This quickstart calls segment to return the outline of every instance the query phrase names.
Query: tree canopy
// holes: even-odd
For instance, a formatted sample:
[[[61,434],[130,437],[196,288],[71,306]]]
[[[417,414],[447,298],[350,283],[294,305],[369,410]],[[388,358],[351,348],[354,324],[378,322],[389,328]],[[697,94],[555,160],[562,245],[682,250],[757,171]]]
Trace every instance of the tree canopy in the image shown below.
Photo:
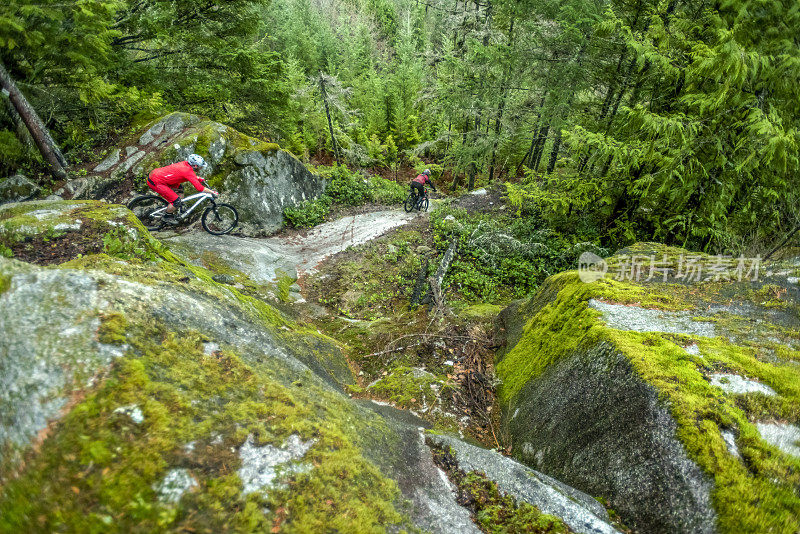
[[[0,8],[0,59],[70,154],[83,154],[137,115],[177,109],[199,113],[276,141],[304,159],[327,153],[355,166],[395,168],[399,162],[418,167],[425,162],[442,164],[453,188],[491,181],[508,182],[509,194],[520,209],[535,211],[556,228],[591,227],[597,239],[610,246],[647,238],[714,252],[737,252],[795,226],[799,159],[800,6],[793,0],[730,0],[698,3],[681,0],[237,0],[220,3],[155,0],[82,0],[66,4],[50,0],[11,0]],[[12,114],[0,115],[2,172],[23,164],[26,151],[16,135]]]

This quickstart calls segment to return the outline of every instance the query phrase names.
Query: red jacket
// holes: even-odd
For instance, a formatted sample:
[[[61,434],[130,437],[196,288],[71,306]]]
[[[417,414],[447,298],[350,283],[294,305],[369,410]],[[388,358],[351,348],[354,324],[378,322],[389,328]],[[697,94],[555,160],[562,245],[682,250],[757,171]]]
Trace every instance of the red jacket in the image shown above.
[[[187,181],[191,182],[194,187],[199,191],[203,191],[204,187],[201,180],[194,172],[188,162],[182,161],[167,166],[155,169],[150,173],[149,178],[156,184],[162,184],[174,188]]]
[[[420,174],[415,178],[411,181],[424,185],[428,183],[432,183],[429,176],[424,174]]]

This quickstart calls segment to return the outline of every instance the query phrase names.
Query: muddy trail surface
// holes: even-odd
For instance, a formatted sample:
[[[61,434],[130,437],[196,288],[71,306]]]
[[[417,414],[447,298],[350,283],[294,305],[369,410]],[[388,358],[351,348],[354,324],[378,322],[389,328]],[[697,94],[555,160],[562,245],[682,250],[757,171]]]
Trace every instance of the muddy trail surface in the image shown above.
[[[192,231],[184,233],[170,233],[159,237],[173,249],[191,261],[208,267],[223,264],[247,274],[256,282],[268,283],[279,277],[281,272],[295,279],[305,274],[313,274],[320,263],[329,257],[350,247],[368,242],[422,215],[418,212],[406,213],[400,210],[386,210],[343,217],[334,221],[317,226],[302,234],[282,235],[265,238],[249,238],[230,236],[214,236],[201,231]]]

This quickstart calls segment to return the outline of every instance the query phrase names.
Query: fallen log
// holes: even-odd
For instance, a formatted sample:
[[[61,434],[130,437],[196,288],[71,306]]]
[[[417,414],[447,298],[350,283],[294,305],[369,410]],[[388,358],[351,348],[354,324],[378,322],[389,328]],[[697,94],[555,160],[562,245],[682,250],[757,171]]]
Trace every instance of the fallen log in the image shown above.
[[[442,286],[443,280],[455,256],[457,248],[457,238],[454,237],[451,241],[449,246],[441,260],[438,268],[435,274],[429,278],[429,285],[432,298],[436,311],[446,315],[450,314],[450,309],[446,306]]]

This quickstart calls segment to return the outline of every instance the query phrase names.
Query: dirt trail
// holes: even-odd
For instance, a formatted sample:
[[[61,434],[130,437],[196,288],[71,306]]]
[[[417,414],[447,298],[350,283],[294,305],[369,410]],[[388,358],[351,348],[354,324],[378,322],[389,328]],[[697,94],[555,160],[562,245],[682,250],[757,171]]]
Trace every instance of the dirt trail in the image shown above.
[[[391,210],[344,217],[332,222],[321,225],[312,229],[304,236],[297,236],[266,239],[294,255],[298,260],[298,274],[309,274],[315,272],[317,266],[325,259],[352,246],[365,243],[382,235],[393,228],[404,225],[420,214],[416,213],[407,213],[397,210]]]
[[[269,282],[276,278],[276,271],[281,270],[294,277],[315,272],[317,266],[325,259],[352,246],[368,242],[397,227],[404,225],[421,214],[416,212],[410,214],[399,210],[387,210],[344,217],[315,227],[303,235],[282,236],[266,238],[242,238],[231,236],[214,236],[200,231],[166,236],[161,239],[177,252],[195,263],[201,263],[204,255],[211,253],[218,259],[243,272],[259,283]]]

